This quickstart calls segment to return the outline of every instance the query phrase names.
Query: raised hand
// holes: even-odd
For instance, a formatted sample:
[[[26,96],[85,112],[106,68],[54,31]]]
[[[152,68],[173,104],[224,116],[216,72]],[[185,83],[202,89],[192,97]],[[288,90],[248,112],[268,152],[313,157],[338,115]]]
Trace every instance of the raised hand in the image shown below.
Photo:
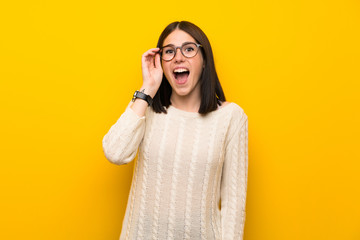
[[[145,93],[151,95],[149,96],[154,97],[156,93],[160,86],[162,79],[163,75],[163,71],[161,65],[160,59],[159,48],[152,48],[145,52],[142,56],[142,67],[143,85],[141,89],[145,89]]]

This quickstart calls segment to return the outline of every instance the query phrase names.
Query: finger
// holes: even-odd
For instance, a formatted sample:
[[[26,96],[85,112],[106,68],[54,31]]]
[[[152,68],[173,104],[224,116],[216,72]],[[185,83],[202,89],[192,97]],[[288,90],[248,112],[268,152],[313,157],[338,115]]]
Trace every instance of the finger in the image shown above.
[[[153,62],[154,57],[156,53],[145,53],[142,57],[142,61],[147,62]]]
[[[160,48],[154,48],[150,49],[143,54],[143,56],[148,55],[153,55],[160,51]]]
[[[145,52],[142,56],[142,65],[143,67],[147,66],[151,68],[154,68],[155,66],[155,58],[154,60],[156,53],[157,55],[160,50],[160,48],[152,48]]]
[[[157,53],[155,56],[154,62],[155,66],[155,68],[161,68],[160,58],[160,54]]]
[[[156,50],[153,50],[151,49],[147,51],[142,55],[142,59],[146,61],[151,60],[149,59],[153,60],[150,58],[154,57],[155,53],[156,55]]]
[[[149,51],[156,52],[160,51],[160,48],[153,48],[149,49]]]
[[[150,50],[144,53],[142,59],[143,62],[153,63],[152,64],[155,68],[155,62],[154,64],[155,58],[156,53],[158,55],[159,55],[158,51],[159,51],[158,47],[156,51],[156,49],[152,51]]]

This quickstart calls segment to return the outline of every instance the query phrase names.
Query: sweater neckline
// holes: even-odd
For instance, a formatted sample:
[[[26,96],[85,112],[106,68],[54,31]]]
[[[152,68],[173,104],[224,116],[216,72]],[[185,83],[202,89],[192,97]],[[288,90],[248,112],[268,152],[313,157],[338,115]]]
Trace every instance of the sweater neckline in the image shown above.
[[[172,105],[169,105],[168,109],[167,107],[167,111],[169,111],[175,113],[179,115],[190,117],[204,117],[210,115],[212,115],[218,113],[222,111],[231,105],[235,104],[233,102],[229,102],[226,106],[223,106],[211,112],[206,115],[203,115],[197,112],[190,112],[183,110],[177,108]]]

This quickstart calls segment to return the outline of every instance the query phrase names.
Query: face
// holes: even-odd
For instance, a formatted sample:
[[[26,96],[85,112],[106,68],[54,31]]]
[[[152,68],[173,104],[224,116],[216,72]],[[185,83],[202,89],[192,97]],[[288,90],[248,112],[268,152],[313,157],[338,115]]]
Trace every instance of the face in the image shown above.
[[[162,60],[162,65],[164,74],[166,77],[172,88],[172,97],[194,97],[200,99],[200,87],[199,80],[202,73],[204,63],[202,54],[200,48],[194,57],[188,58],[184,56],[178,47],[175,57],[170,61],[166,61]],[[195,39],[190,35],[182,30],[176,29],[170,34],[165,38],[163,45],[164,46],[171,44],[176,47],[181,46],[185,42],[192,42],[196,43]]]

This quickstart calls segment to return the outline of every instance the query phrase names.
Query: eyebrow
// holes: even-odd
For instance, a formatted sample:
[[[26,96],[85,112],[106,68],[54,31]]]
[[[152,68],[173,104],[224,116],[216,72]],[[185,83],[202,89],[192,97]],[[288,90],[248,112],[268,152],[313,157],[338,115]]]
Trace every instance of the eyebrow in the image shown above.
[[[196,42],[192,42],[188,41],[181,44],[181,46],[182,46],[189,43],[194,43]],[[162,47],[162,48],[170,46],[175,47],[175,45],[173,44],[169,44]]]

